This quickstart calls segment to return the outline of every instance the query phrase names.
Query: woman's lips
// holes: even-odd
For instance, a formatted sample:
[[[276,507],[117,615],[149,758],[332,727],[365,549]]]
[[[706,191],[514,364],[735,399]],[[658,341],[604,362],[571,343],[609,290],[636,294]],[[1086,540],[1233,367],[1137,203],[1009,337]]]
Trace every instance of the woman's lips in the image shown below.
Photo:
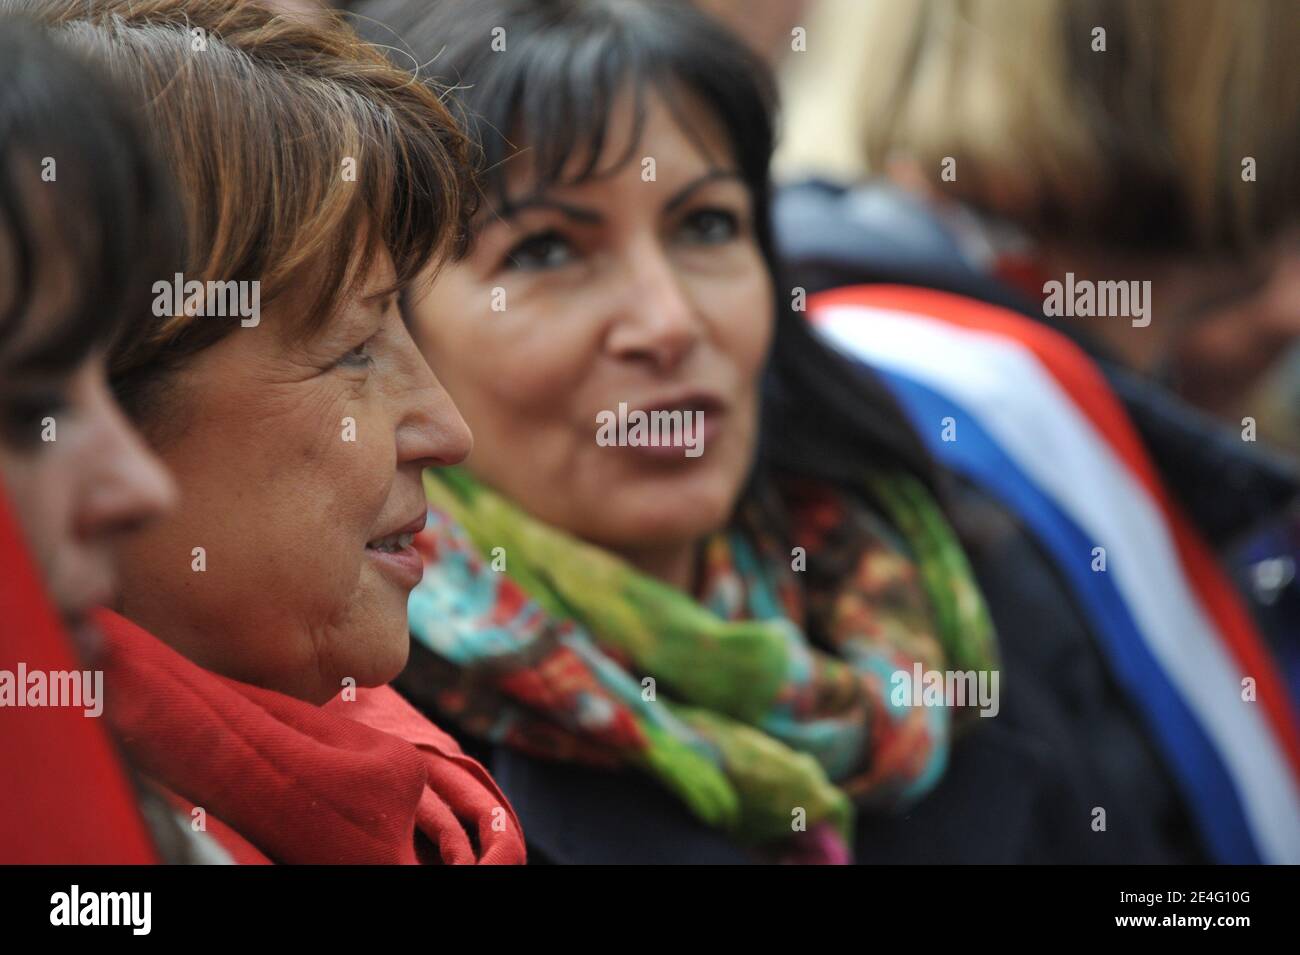
[[[423,575],[423,559],[413,544],[414,537],[424,528],[427,518],[427,511],[422,511],[419,516],[397,529],[372,540],[366,544],[366,552],[383,574],[408,591],[418,585]]]
[[[626,440],[620,440],[617,445],[641,460],[659,465],[678,465],[699,460],[707,447],[721,436],[728,405],[719,393],[710,389],[693,389],[660,394],[642,402],[620,402],[616,407],[619,438],[625,437],[623,429],[626,423]],[[636,436],[634,424],[638,419],[644,423],[638,444],[633,442]],[[671,421],[656,423],[655,414],[665,412],[673,415]],[[659,443],[649,443],[651,434]]]
[[[708,410],[703,412],[700,427],[692,435],[693,442],[697,442],[702,455],[693,457],[686,454],[687,446],[683,443],[664,445],[637,445],[629,444],[622,446],[628,451],[642,457],[658,462],[681,463],[692,463],[700,460],[709,447],[721,434],[723,414],[722,410]],[[696,427],[692,416],[692,428]],[[686,413],[693,415],[693,410]]]
[[[412,589],[420,583],[423,575],[423,561],[420,554],[413,545],[408,544],[398,550],[383,551],[367,546],[366,553],[382,573],[399,586],[408,590]]]

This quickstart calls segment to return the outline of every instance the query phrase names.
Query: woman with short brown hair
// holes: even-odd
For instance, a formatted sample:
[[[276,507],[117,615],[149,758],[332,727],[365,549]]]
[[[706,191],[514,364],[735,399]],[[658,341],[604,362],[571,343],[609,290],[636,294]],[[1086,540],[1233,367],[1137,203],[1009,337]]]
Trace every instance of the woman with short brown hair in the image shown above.
[[[410,540],[426,521],[421,471],[462,460],[471,445],[468,430],[401,323],[395,297],[416,273],[455,245],[463,231],[465,142],[435,93],[389,64],[334,17],[308,22],[235,0],[57,0],[17,5],[67,44],[108,68],[143,104],[148,127],[177,180],[189,236],[183,274],[155,276],[153,317],[141,315],[111,355],[114,385],[158,454],[176,475],[181,505],[173,515],[121,545],[122,585],[115,611],[99,618],[109,642],[108,715],[133,761],[221,839],[235,859],[313,862],[522,861],[523,843],[513,812],[482,768],[383,686],[403,668],[408,648],[406,601],[422,567]]]

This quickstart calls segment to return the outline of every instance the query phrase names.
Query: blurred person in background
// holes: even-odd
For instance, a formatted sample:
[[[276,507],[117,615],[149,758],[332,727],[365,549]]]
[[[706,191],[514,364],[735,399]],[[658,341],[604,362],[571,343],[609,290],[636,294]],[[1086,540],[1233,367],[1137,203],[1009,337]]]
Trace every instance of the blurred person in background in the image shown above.
[[[161,173],[150,159],[130,112],[107,91],[95,99],[96,108],[81,107],[78,97],[101,78],[24,21],[6,21],[4,30],[6,79],[1,149],[0,252],[4,253],[0,292],[0,393],[4,415],[0,468],[13,510],[24,527],[36,563],[69,632],[86,635],[86,649],[93,647],[89,611],[112,599],[119,586],[112,553],[116,541],[159,517],[176,497],[172,481],[126,419],[108,388],[108,351],[135,315],[148,308],[153,277],[167,267],[166,249],[180,242]]]
[[[1157,189],[1178,191],[1201,218],[1219,216],[1218,234],[1198,241],[1194,229],[1155,209],[1160,228],[1132,224],[1144,247],[1125,239],[1126,265],[1157,276],[1164,329],[1137,335],[1117,324],[1072,329],[1091,349],[1164,382],[1190,404],[1231,422],[1254,416],[1263,439],[1300,452],[1300,231],[1291,212],[1226,234],[1226,222],[1246,223],[1257,210],[1288,208],[1288,199],[1268,191],[1295,178],[1288,173],[1289,123],[1273,123],[1271,107],[1294,112],[1295,71],[1279,51],[1295,38],[1271,27],[1267,9],[1241,13],[1231,4],[1213,3],[1211,13],[1229,23],[1194,34],[1181,23],[1211,23],[1193,3],[1138,47],[1093,51],[1090,24],[1118,25],[1120,43],[1155,11],[1134,5],[1076,6],[1069,24],[1045,5],[1021,18],[1015,0],[967,8],[947,3],[929,15],[912,3],[777,0],[755,6],[724,0],[698,0],[779,68],[785,104],[782,137],[774,165],[785,181],[813,175],[828,180],[789,191],[783,199],[800,232],[841,195],[842,186],[874,168],[886,178],[849,194],[829,219],[878,229],[880,248],[870,250],[876,268],[907,273],[909,258],[936,283],[961,284],[955,273],[968,270],[1004,282],[1022,305],[1038,302],[1043,277],[1123,272],[1098,257],[1094,232],[1107,233],[1094,206],[1098,176],[1146,181],[1157,175],[1173,181],[1176,164],[1187,170],[1181,181]],[[1131,85],[1119,101],[1133,101],[1142,87],[1157,88],[1153,63],[1173,59],[1158,117],[1096,114],[1082,104],[1106,102],[1103,90],[1084,89],[1100,72],[1061,74],[1012,51],[1033,48],[1037,57],[1086,60],[1063,45],[1077,35],[1088,36],[1087,50]],[[1132,136],[1151,163],[1160,136],[1182,145],[1168,150],[1162,171],[1127,167],[1123,149],[1100,162],[1063,131],[1069,123],[1093,114],[1092,148]],[[1096,220],[1074,239],[1062,235],[1061,223],[1036,220],[1035,203],[1090,210]],[[1008,186],[988,181],[996,164],[1023,191],[1010,169],[1023,171],[1022,156],[1048,195],[994,198]],[[981,162],[964,186],[921,171],[960,150]],[[1252,184],[1219,144],[1268,163],[1273,183],[1248,201]],[[1019,91],[1026,74],[1057,78],[1057,104],[1033,101]],[[999,98],[1018,112],[1011,137],[993,131],[1009,120],[978,121]],[[833,254],[835,239],[795,234],[792,254]],[[935,60],[904,74],[898,51],[918,42]],[[1202,59],[1218,65],[1193,85],[1175,73]],[[918,86],[964,87],[962,95],[938,99]],[[1183,89],[1199,90],[1202,100],[1173,115]],[[1252,114],[1246,107],[1263,87],[1281,90]],[[1212,196],[1235,196],[1239,209],[1211,211]],[[987,220],[977,231],[963,205],[975,207]],[[972,288],[996,300],[999,290],[983,283]],[[1238,126],[1252,115],[1258,122],[1245,137]],[[861,57],[861,36],[869,35],[870,58]],[[1194,252],[1179,265],[1177,257],[1183,244]],[[806,56],[808,36],[815,38],[814,56]],[[1222,114],[1238,125],[1205,120]],[[1178,34],[1182,48],[1163,49]],[[1273,6],[1278,24],[1288,10]],[[1264,135],[1265,149],[1247,147]],[[1201,106],[1211,93],[1225,99]],[[1032,143],[1040,135],[1056,147]],[[935,245],[924,245],[927,226]]]
[[[1288,54],[1300,40],[1300,21],[1287,0],[1242,4],[1212,0],[1143,3],[1126,0],[1026,3],[1015,0],[883,4],[872,26],[858,88],[867,158],[872,168],[896,174],[937,203],[961,203],[1022,234],[1023,288],[1037,305],[1043,280],[1073,272],[1077,279],[1150,279],[1155,320],[1138,330],[1123,322],[1074,322],[1073,330],[1123,366],[1164,383],[1188,402],[1238,424],[1257,385],[1300,337],[1300,66]],[[942,175],[945,156],[956,160],[951,176]]]
[[[938,289],[1028,315],[1070,336],[1096,361],[1178,503],[1232,574],[1281,669],[1283,682],[1271,699],[1278,728],[1293,722],[1300,693],[1300,592],[1295,579],[1300,550],[1299,482],[1294,457],[1255,442],[1256,434],[1282,448],[1295,445],[1299,311],[1300,71],[1292,55],[1300,24],[1289,2],[1020,2],[1016,0],[919,0],[872,5],[855,39],[813,33],[809,44],[858,45],[858,59],[837,78],[853,92],[851,109],[838,119],[861,138],[863,163],[880,177],[855,185],[813,182],[785,188],[776,204],[777,236],[795,283],[812,291],[867,282]],[[1146,318],[1055,315],[1047,308],[1050,281],[1147,285]],[[1175,731],[1156,728],[1168,760],[1181,760],[1184,792],[1204,791],[1187,753],[1173,756]],[[1004,381],[996,391],[1003,406],[1023,410],[1031,398],[1020,382]],[[859,354],[881,356],[882,323],[856,330]],[[1145,692],[1117,650],[1110,661],[1141,708]],[[976,314],[958,300],[931,296],[922,311]],[[1044,512],[1021,494],[1011,510],[1031,522]],[[1217,601],[1218,588],[1198,579],[1192,587],[1198,600]],[[1039,414],[1040,446],[1059,425]],[[890,296],[866,295],[858,302],[879,309]],[[1117,499],[1098,487],[1093,503]],[[939,449],[959,458],[960,442]],[[1085,412],[1106,404],[1102,395]]]
[[[1300,341],[1300,67],[1289,53],[1300,38],[1300,20],[1287,0],[1246,4],[1205,0],[1184,3],[909,0],[871,5],[863,14],[864,56],[839,81],[854,91],[852,113],[839,118],[860,139],[862,163],[879,176],[853,188],[817,180],[783,190],[776,211],[778,239],[796,281],[812,289],[863,281],[897,281],[957,292],[1031,314],[1079,342],[1100,365],[1131,414],[1171,489],[1230,567],[1300,691]],[[1149,280],[1151,322],[1139,328],[1122,319],[1045,316],[1045,284],[1068,275],[1081,282]]]
[[[0,666],[5,673],[79,671],[103,665],[103,649],[89,614],[115,597],[118,584],[114,544],[161,516],[176,501],[173,482],[123,414],[108,388],[108,350],[130,321],[148,308],[152,279],[169,268],[168,254],[183,242],[163,172],[149,152],[134,118],[107,81],[26,22],[0,17],[0,281]],[[0,863],[139,862],[156,860],[154,845],[167,859],[184,859],[188,825],[178,825],[166,803],[150,789],[129,782],[102,722],[82,715],[104,701],[83,699],[84,708],[5,705],[0,711],[0,761],[8,770],[0,801]],[[140,805],[152,823],[152,833],[141,823]]]
[[[1187,3],[905,0],[868,6],[857,71],[838,80],[855,91],[852,114],[840,118],[860,139],[863,165],[881,177],[848,190],[824,181],[786,190],[776,217],[783,250],[815,288],[878,276],[971,294],[1043,317],[1044,282],[1072,273],[1077,280],[1151,280],[1153,320],[1147,327],[1075,317],[1054,322],[1111,370],[1158,457],[1168,453],[1167,474],[1216,541],[1242,531],[1295,491],[1289,466],[1267,455],[1234,454],[1212,439],[1213,447],[1243,471],[1231,483],[1253,504],[1215,502],[1219,485],[1193,457],[1198,435],[1215,427],[1192,409],[1202,409],[1241,428],[1243,416],[1256,419],[1262,439],[1300,450],[1300,422],[1295,417],[1300,345],[1300,68],[1287,53],[1300,37],[1293,5],[1284,1],[1243,4],[1206,0]],[[1127,371],[1153,383],[1145,389]]]

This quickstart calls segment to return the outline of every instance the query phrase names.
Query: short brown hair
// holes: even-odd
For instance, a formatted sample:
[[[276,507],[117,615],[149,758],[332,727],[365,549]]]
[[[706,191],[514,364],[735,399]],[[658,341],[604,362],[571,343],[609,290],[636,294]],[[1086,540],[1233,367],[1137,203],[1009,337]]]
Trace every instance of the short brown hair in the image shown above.
[[[896,151],[915,159],[943,192],[1018,223],[1039,236],[1148,252],[1240,252],[1266,242],[1300,217],[1300,22],[1293,0],[892,0],[879,6],[866,40],[858,89],[868,161],[877,169]],[[939,181],[940,163],[949,155],[957,160],[956,181]],[[1255,159],[1257,181],[1242,181],[1244,158]],[[1106,51],[1093,51],[1095,29],[1105,29]]]
[[[399,288],[464,240],[473,195],[467,142],[434,89],[392,65],[332,12],[313,18],[285,16],[251,0],[0,0],[37,21],[80,51],[103,64],[144,104],[147,125],[178,182],[188,236],[185,278],[203,281],[259,280],[264,304],[306,278],[321,289],[288,331],[304,335],[321,325],[382,245],[392,254]],[[237,322],[180,315],[140,321],[114,353],[112,374],[129,408],[149,381],[224,336]],[[355,181],[343,176],[347,159],[354,161]],[[357,235],[366,237],[358,260]]]

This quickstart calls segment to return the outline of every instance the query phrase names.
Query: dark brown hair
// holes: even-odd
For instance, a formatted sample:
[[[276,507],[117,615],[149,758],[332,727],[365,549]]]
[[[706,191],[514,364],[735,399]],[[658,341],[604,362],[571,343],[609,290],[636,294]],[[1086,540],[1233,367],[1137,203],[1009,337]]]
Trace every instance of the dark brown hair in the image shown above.
[[[454,85],[458,113],[482,154],[484,192],[497,203],[505,199],[506,171],[511,160],[528,162],[534,189],[592,178],[609,171],[596,167],[610,134],[610,118],[617,93],[633,91],[635,129],[621,160],[634,159],[649,92],[658,92],[670,105],[681,96],[691,97],[719,121],[756,213],[756,239],[773,279],[777,320],[765,387],[760,461],[789,471],[835,480],[857,490],[871,466],[903,467],[931,484],[935,478],[930,457],[885,386],[873,375],[851,365],[815,337],[802,313],[795,312],[774,251],[769,220],[770,162],[775,136],[775,91],[765,64],[725,27],[683,0],[357,0],[351,6],[363,34],[390,49],[395,62],[420,65],[420,75]],[[493,51],[493,30],[504,30],[508,53]],[[564,175],[571,162],[577,173]]]
[[[94,351],[108,348],[131,318],[149,306],[151,282],[168,267],[182,237],[167,179],[146,146],[135,119],[104,75],[54,44],[37,26],[19,19],[0,17],[0,371],[5,384],[20,376],[72,370]]]

